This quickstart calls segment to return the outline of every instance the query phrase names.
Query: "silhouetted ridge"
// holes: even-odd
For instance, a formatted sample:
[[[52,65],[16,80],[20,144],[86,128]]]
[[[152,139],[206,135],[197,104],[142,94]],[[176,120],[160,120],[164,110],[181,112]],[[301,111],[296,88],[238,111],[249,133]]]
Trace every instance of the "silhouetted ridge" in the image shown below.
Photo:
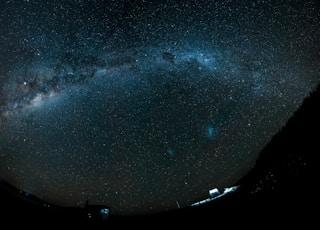
[[[312,145],[317,144],[314,142],[317,136],[316,132],[319,127],[319,122],[320,114],[319,110],[320,100],[320,83],[310,95],[304,99],[304,101],[300,107],[290,118],[284,127],[274,136],[269,144],[263,149],[259,158],[257,164],[270,158],[268,155],[275,151],[282,151],[289,154],[289,150],[294,152],[290,153],[292,154],[298,151],[313,151]]]
[[[284,213],[301,218],[309,216],[312,209],[312,205],[316,205],[315,200],[319,198],[313,187],[317,184],[316,161],[316,157],[320,151],[319,145],[320,113],[319,109],[320,101],[320,84],[311,94],[306,98],[300,107],[293,115],[279,133],[274,136],[269,144],[262,151],[253,170],[238,183],[242,185],[242,190],[247,198],[246,202],[251,204],[251,209],[266,210],[273,209],[272,215],[276,216],[278,214]],[[297,209],[304,209],[303,213],[299,212]]]

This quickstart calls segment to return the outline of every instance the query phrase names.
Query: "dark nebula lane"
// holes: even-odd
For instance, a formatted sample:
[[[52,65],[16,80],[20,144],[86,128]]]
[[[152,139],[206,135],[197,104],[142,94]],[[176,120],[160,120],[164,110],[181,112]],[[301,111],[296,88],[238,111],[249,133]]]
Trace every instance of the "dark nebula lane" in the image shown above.
[[[222,189],[234,186],[253,168],[260,152],[300,106],[302,102],[319,84],[319,7],[316,1],[306,1],[299,3],[268,1],[241,2],[225,1],[218,3],[210,1],[186,1],[182,3],[172,3],[165,1],[153,4],[142,1],[30,1],[23,2],[9,1],[1,3],[0,22],[1,69],[0,78],[0,178],[12,185],[50,203],[63,206],[82,207],[87,203],[106,205],[116,214],[154,213],[188,206],[206,198],[210,189],[217,188]]]

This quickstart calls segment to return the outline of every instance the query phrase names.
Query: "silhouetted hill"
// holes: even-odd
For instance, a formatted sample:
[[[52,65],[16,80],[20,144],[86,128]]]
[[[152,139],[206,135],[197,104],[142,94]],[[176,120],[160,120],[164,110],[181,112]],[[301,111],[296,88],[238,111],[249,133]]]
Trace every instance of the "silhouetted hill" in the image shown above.
[[[319,133],[320,127],[320,84],[304,101],[300,108],[295,112],[278,134],[274,136],[269,144],[262,151],[257,161],[256,166],[240,183],[245,191],[247,199],[247,207],[251,207],[254,211],[265,213],[264,210],[270,210],[267,216],[282,219],[288,219],[289,224],[298,221],[310,221],[307,223],[314,223],[315,221],[313,213],[319,203],[319,199],[316,190],[318,179],[316,168],[317,168],[317,156],[320,152],[320,137]]]
[[[258,159],[256,167],[248,176],[252,176],[255,173],[258,178],[262,172],[269,172],[271,168],[276,173],[284,173],[289,177],[293,174],[308,167],[313,165],[316,154],[319,153],[320,136],[318,131],[320,127],[320,112],[319,108],[320,104],[320,86],[318,86],[315,91],[311,93],[309,97],[306,98],[301,106],[293,115],[279,133],[274,136],[271,141],[263,150]],[[284,169],[288,170],[285,172]]]

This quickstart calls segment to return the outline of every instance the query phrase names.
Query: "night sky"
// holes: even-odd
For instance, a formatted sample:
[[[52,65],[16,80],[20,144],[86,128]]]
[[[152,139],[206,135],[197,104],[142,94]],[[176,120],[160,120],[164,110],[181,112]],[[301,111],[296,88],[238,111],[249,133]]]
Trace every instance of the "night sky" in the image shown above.
[[[188,206],[207,197],[209,189],[235,186],[254,166],[260,152],[278,132],[320,82],[320,7],[317,1],[187,1],[180,2],[166,1],[58,1],[19,1],[9,0],[0,2],[0,178],[12,185],[47,202],[62,206],[83,207],[86,203],[106,205],[116,214],[154,213]]]

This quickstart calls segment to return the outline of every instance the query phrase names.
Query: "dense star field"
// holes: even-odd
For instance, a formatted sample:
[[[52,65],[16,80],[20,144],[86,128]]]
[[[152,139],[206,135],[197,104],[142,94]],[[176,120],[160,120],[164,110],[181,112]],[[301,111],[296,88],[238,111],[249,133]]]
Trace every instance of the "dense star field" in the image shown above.
[[[207,197],[210,189],[217,187],[221,189],[233,186],[252,169],[262,149],[281,128],[318,84],[320,79],[319,30],[320,8],[316,1],[186,1],[181,3],[170,1],[27,1],[1,1],[0,10],[0,178],[20,189],[48,202],[64,206],[84,206],[86,202],[105,205],[112,208],[113,212],[123,214],[158,212],[188,206]]]

